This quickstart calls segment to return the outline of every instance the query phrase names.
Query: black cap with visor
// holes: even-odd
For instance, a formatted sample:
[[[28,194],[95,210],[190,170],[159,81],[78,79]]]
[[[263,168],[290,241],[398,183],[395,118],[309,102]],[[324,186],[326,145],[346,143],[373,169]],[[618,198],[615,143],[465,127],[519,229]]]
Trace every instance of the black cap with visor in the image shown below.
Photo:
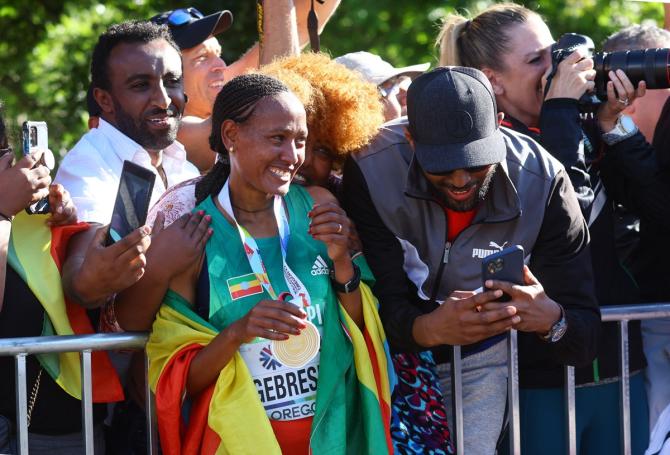
[[[226,30],[231,26],[233,19],[232,13],[227,10],[222,11],[206,16],[194,7],[189,7],[165,12],[157,15],[151,18],[151,22],[161,25],[168,25],[174,40],[181,49],[188,49],[194,47],[203,42],[210,36],[216,35]]]

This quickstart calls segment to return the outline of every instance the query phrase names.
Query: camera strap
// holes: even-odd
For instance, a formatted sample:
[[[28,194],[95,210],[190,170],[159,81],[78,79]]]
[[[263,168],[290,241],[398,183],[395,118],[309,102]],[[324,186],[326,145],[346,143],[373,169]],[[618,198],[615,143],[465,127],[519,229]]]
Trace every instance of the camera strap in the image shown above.
[[[552,65],[552,69],[548,76],[547,77],[544,89],[543,97],[543,101],[546,97],[549,89],[554,76],[555,76],[557,69],[557,65],[553,64]]]

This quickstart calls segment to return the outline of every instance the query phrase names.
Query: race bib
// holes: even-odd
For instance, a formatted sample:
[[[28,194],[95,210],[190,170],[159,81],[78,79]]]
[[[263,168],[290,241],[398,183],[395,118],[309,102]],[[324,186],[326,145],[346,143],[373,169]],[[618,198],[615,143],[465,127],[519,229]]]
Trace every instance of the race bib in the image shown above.
[[[313,359],[300,368],[294,368],[284,365],[272,354],[272,343],[268,339],[256,338],[253,342],[240,346],[240,352],[250,371],[261,401],[270,419],[283,421],[292,420],[313,416],[315,412],[316,396],[320,352]]]

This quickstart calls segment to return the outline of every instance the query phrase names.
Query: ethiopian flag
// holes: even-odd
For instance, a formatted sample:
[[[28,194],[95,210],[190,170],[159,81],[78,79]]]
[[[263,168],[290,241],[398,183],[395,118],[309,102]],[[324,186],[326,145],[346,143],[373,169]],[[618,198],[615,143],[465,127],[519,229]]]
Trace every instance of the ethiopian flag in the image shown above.
[[[263,292],[263,289],[261,283],[253,272],[245,275],[228,279],[227,282],[228,289],[232,300],[234,300]]]
[[[19,275],[28,286],[45,310],[43,336],[58,335],[79,335],[95,333],[84,308],[65,299],[61,283],[61,270],[66,251],[67,243],[71,236],[89,228],[86,223],[50,228],[45,225],[47,215],[31,215],[21,212],[13,219],[8,255],[8,263]],[[42,366],[69,395],[81,400],[81,365],[79,352],[69,353],[40,354],[38,358]],[[105,351],[92,352],[93,402],[107,402],[123,400],[123,392],[117,375]]]
[[[187,423],[181,414],[190,363],[202,347],[211,342],[219,331],[191,310],[187,302],[175,293],[169,291],[155,321],[147,347],[150,363],[150,383],[156,395],[156,405],[162,450],[165,455],[216,454],[282,454],[247,367],[238,352],[223,369],[216,382],[193,399]],[[325,305],[324,322],[315,413],[310,435],[310,452],[316,454],[386,454],[394,452],[390,436],[390,388],[385,337],[377,311],[377,302],[367,285],[361,283],[365,328],[362,332],[339,304]]]

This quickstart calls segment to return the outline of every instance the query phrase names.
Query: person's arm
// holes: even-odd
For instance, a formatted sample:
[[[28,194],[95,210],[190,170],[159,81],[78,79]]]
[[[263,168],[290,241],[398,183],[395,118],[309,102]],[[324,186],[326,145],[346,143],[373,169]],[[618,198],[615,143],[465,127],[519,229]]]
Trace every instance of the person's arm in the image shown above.
[[[545,348],[555,361],[563,364],[582,365],[591,361],[596,355],[601,324],[600,313],[594,290],[588,228],[579,208],[572,186],[563,172],[559,172],[554,181],[542,224],[537,240],[531,252],[530,268],[542,285],[547,296],[563,307],[568,325],[567,331],[558,342],[546,344]]]
[[[49,191],[48,186],[50,182],[49,170],[44,166],[34,166],[40,160],[40,155],[28,155],[23,158],[12,167],[13,156],[10,152],[0,158],[0,191],[2,195],[0,201],[0,312],[3,307],[8,248],[11,231],[11,218],[26,207],[48,195]]]
[[[570,98],[553,98],[543,102],[540,118],[540,144],[564,165],[574,188],[583,214],[587,218],[594,199],[594,194],[586,164],[584,149],[584,136],[581,126],[577,100]]]
[[[88,230],[75,234],[68,244],[68,255],[63,267],[63,289],[66,295],[75,302],[86,308],[94,308],[102,305],[112,296],[130,286],[139,280],[144,273],[146,262],[145,253],[151,243],[148,229],[144,226],[135,230],[119,241],[107,247],[104,244],[108,228],[93,224]]]
[[[298,54],[301,48],[309,42],[309,37],[307,29],[307,17],[311,4],[311,0],[264,0],[264,35],[263,50],[258,42],[236,61],[226,68],[226,79],[229,80],[234,77],[243,74],[249,70],[271,62],[278,57]],[[341,0],[326,0],[323,5],[315,1],[315,10],[319,18],[319,32],[321,32],[339,4]]]
[[[156,314],[168,289],[168,285],[173,278],[195,264],[201,261],[206,242],[211,237],[212,231],[209,226],[212,217],[202,211],[192,214],[186,214],[164,229],[162,212],[157,216],[152,234],[151,245],[146,254],[147,262],[144,276],[136,283],[117,295],[114,304],[114,313],[120,328],[129,331],[145,331],[150,330]]]
[[[656,155],[657,151],[647,142],[640,132],[631,137],[608,147],[602,163],[601,175],[606,189],[613,199],[620,203],[646,221],[670,232],[670,172],[660,169]]]
[[[403,261],[403,253],[400,243],[384,224],[377,212],[371,199],[367,185],[360,169],[352,158],[346,161],[343,174],[341,200],[344,208],[355,224],[363,246],[363,252],[376,280],[372,290],[380,302],[379,313],[389,341],[394,348],[404,351],[420,351],[426,349],[414,340],[412,328],[417,317],[435,308],[419,298],[415,288],[408,279],[402,267]]]
[[[328,256],[333,262],[334,280],[343,285],[352,280],[355,274],[353,262],[349,253],[349,236],[351,229],[351,222],[335,197],[326,189],[319,187],[309,187],[308,191],[314,200],[314,206],[309,213],[310,220],[309,234],[316,240],[324,242],[328,249]],[[337,292],[338,299],[354,322],[361,328],[364,324],[360,289],[356,288],[352,293]]]
[[[209,137],[211,130],[211,116],[204,119],[194,116],[184,116],[177,133],[177,139],[184,147],[186,151],[188,161],[195,165],[201,173],[204,173],[213,167],[215,162],[216,154],[210,147],[209,141]]]

